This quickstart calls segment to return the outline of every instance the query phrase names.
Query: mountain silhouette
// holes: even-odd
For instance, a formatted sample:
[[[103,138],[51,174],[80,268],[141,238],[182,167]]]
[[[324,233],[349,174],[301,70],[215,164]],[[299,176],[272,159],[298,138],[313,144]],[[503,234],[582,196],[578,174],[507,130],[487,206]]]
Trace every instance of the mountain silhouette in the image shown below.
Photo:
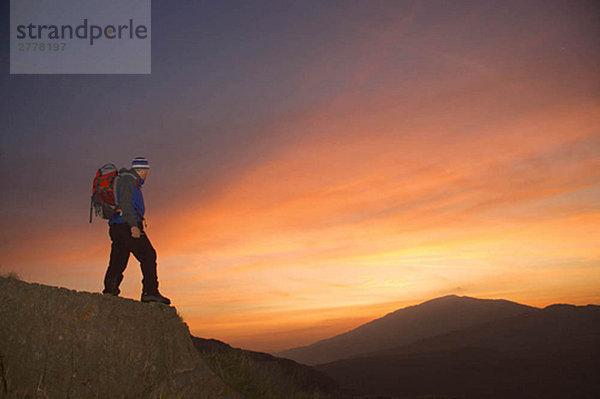
[[[557,304],[541,309],[534,308],[530,311],[517,316],[493,322],[484,323],[454,332],[426,339],[422,339],[412,344],[398,347],[367,355],[376,356],[451,350],[458,348],[483,348],[500,351],[506,353],[513,352],[518,353],[525,351],[532,353],[539,349],[545,354],[550,350],[562,353],[567,352],[579,355],[578,350],[583,350],[587,352],[591,349],[600,349],[600,344],[594,345],[599,340],[600,322],[600,307],[594,305],[580,306]]]
[[[372,321],[350,331],[310,345],[279,352],[278,356],[286,357],[307,365],[315,365],[386,350],[409,344],[415,341],[467,328],[473,326],[522,314],[535,308],[504,300],[480,299],[450,295],[398,310],[383,317]]]
[[[523,314],[474,326],[433,337],[425,338],[409,344],[371,354],[364,357],[342,360],[315,367],[328,374],[346,388],[374,394],[397,398],[438,397],[475,398],[600,398],[600,306],[553,305],[543,309],[535,308]]]

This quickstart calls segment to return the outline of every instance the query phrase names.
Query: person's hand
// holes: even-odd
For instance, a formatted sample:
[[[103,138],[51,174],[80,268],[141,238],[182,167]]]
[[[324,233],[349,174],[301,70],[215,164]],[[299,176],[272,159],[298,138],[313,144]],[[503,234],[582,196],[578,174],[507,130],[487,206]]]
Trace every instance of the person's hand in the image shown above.
[[[136,227],[131,227],[131,234],[133,238],[140,238],[141,236],[141,229],[140,231],[139,227],[135,226]]]

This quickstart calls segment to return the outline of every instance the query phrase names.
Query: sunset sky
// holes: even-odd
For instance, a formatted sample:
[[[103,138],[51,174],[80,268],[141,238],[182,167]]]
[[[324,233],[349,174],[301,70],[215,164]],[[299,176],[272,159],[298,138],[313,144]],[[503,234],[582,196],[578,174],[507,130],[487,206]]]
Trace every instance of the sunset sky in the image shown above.
[[[507,299],[538,307],[560,302],[600,305],[600,2],[591,1],[426,1],[176,2],[152,1],[152,75],[9,75],[9,1],[0,2],[0,115],[3,125],[0,145],[1,191],[0,272],[15,271],[23,280],[100,293],[110,251],[106,221],[88,222],[91,182],[97,168],[108,161],[126,167],[134,156],[147,156],[152,167],[144,192],[147,208],[148,234],[158,253],[160,291],[171,299],[195,335],[250,349],[274,352],[329,337],[403,307],[448,294]],[[139,300],[142,272],[132,257],[121,288],[123,296]]]

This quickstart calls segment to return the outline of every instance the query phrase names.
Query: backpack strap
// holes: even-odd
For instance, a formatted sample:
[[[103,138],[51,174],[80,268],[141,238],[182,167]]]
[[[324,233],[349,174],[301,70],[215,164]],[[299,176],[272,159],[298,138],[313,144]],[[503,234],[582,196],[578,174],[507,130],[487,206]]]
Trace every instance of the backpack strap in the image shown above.
[[[93,194],[90,201],[90,208],[89,219],[89,223],[92,223],[93,206]]]

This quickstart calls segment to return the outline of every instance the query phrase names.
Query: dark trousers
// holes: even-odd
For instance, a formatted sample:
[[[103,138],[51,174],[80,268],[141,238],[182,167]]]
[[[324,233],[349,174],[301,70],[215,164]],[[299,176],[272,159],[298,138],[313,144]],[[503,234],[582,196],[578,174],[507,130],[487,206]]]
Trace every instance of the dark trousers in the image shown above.
[[[142,234],[140,238],[132,238],[129,224],[123,223],[115,223],[110,226],[109,230],[109,234],[112,241],[109,265],[105,277],[104,284],[105,286],[104,293],[118,294],[120,292],[118,288],[123,278],[123,273],[127,266],[130,253],[140,262],[143,278],[143,292],[147,294],[154,294],[158,292],[158,284],[156,258],[156,252],[141,226]]]

